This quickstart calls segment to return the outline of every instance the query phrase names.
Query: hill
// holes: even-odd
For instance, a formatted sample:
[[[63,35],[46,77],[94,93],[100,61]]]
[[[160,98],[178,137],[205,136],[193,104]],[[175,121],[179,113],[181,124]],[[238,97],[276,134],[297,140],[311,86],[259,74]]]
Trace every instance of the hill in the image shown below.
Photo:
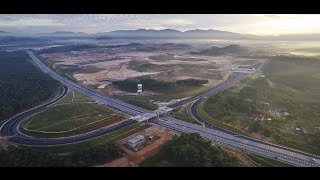
[[[102,33],[97,33],[98,39],[102,39],[121,38],[224,38],[228,39],[232,38],[246,38],[248,37],[241,34],[226,31],[212,30],[199,30],[199,29],[182,32],[177,30],[171,29],[158,30],[148,29],[139,29],[137,30],[121,30]]]
[[[214,46],[208,49],[203,50],[199,52],[190,52],[190,54],[197,55],[215,56],[228,55],[249,55],[251,52],[249,48],[243,46],[237,45],[228,45],[230,46],[221,47],[221,48]]]

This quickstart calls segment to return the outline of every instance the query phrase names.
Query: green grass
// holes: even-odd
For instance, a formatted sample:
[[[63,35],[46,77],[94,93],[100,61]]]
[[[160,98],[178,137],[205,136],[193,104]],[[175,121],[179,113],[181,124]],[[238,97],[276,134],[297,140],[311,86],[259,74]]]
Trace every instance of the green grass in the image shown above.
[[[130,99],[131,100],[127,100],[125,101],[133,105],[149,110],[155,110],[159,107],[157,105],[147,102],[144,100]]]
[[[120,121],[126,118],[125,116],[109,109],[104,108],[97,105],[89,104],[84,104],[74,103],[72,104],[68,104],[56,106],[51,107],[44,111],[32,117],[23,124],[23,132],[29,135],[40,137],[60,137],[73,135],[82,133],[90,131],[97,129],[101,127],[107,126]]]
[[[109,125],[127,118],[127,116],[123,114],[107,108],[99,106],[95,104],[90,104],[93,100],[81,94],[74,92],[71,89],[66,96],[55,104],[44,111],[37,114],[29,119],[25,122],[20,130],[26,134],[37,137],[61,137],[73,135],[82,133],[94,130],[104,126],[108,126]]]
[[[141,131],[151,126],[147,124],[134,124],[130,126],[128,126],[108,134],[98,137],[94,139],[78,143],[65,145],[61,146],[43,147],[32,147],[40,151],[45,151],[53,153],[66,153],[76,151],[87,148],[99,145],[106,143],[109,143],[116,142],[124,138]]]
[[[94,102],[94,100],[84,95],[70,89],[69,90],[69,91],[67,95],[62,99],[55,104],[59,104],[70,103],[79,102]]]
[[[197,109],[198,112],[201,117],[214,125],[231,131],[236,132],[243,135],[249,135],[248,133],[240,129],[228,124],[224,123],[221,121],[213,117],[207,113],[204,109],[204,102],[203,102],[201,103],[200,103]]]
[[[279,161],[262,156],[254,154],[247,154],[247,156],[257,164],[258,164],[259,167],[293,167],[292,165],[284,163],[284,162]]]
[[[191,104],[189,102],[189,104],[181,108],[180,107],[178,111],[173,112],[175,118],[191,123],[197,124],[200,125],[200,123],[191,115],[191,111],[190,108]]]

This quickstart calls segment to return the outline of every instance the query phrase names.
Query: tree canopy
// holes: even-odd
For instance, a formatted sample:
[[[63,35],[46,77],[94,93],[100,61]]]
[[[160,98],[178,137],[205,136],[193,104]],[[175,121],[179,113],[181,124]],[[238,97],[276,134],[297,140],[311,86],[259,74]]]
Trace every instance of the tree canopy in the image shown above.
[[[10,52],[0,51],[0,121],[3,120],[16,113],[33,106],[52,96],[57,89],[59,83],[53,79],[48,75],[43,73],[28,60],[28,54],[22,51]]]

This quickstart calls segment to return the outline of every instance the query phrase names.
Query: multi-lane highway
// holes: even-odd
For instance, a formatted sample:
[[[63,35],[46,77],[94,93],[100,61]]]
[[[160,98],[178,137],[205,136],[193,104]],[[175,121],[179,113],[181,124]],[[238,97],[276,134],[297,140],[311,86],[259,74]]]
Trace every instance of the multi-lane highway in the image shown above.
[[[196,100],[210,96],[213,94],[217,92],[222,91],[228,88],[233,84],[244,78],[246,75],[247,74],[239,73],[232,73],[226,80],[215,86],[211,88],[210,89],[200,93],[192,96],[192,97],[186,99],[170,105],[168,107],[172,108],[176,108],[180,106]]]
[[[312,159],[314,156],[298,153],[291,150],[273,146],[246,138],[242,137],[237,137],[233,134],[226,131],[219,131],[216,129],[207,128],[168,117],[164,116],[159,119],[153,118],[150,122],[184,133],[197,133],[215,142],[223,145],[256,153],[269,157],[277,158],[279,160],[298,166],[318,166]],[[18,129],[20,124],[24,119],[32,114],[27,110],[26,114],[16,119],[14,118],[10,119],[0,127],[1,134],[8,137],[8,140],[21,144],[37,146],[60,145],[84,141],[93,138],[103,135],[126,126],[136,123],[136,120],[129,119],[108,127],[106,127],[93,131],[79,135],[61,138],[37,138],[28,136],[21,133]],[[102,105],[116,109],[134,116],[147,114],[153,112],[132,105],[119,100],[96,92],[85,87],[83,87],[68,79],[63,77],[44,65],[32,52],[28,51],[29,54],[32,59],[44,72],[49,74],[54,78],[69,88],[81,93],[94,99]],[[171,105],[172,108],[209,96],[215,93],[226,89],[238,81],[245,77],[245,75],[240,73],[232,73],[229,78],[225,81],[207,91],[193,96],[181,102]],[[261,64],[256,66],[260,67]],[[33,112],[39,112],[37,110]]]
[[[53,98],[53,99],[48,100],[41,104],[23,112],[16,115],[12,117],[0,126],[0,134],[7,137],[12,137],[20,133],[18,131],[18,126],[20,125],[23,120],[37,113],[42,111],[48,107],[50,105],[58,101],[64,97],[65,97],[68,91],[68,90],[67,86],[63,86],[61,91],[60,89],[60,91],[58,96]]]
[[[309,167],[319,167],[319,164],[315,163],[312,159],[312,157],[280,148],[257,142],[246,139],[240,138],[242,137],[237,137],[227,133],[211,129],[205,128],[205,127],[179,120],[167,117],[162,118],[153,120],[152,122],[159,125],[184,133],[197,133],[206,138],[213,141],[213,142],[240,150],[244,150],[282,161],[296,166]]]

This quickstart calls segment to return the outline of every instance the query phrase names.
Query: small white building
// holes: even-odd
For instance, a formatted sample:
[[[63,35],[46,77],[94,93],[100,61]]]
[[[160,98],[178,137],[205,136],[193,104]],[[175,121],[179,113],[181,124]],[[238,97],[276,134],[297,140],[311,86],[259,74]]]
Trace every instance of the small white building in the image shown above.
[[[138,150],[138,149],[145,141],[145,137],[142,135],[138,135],[132,138],[127,141],[127,145],[130,146],[128,147],[134,150]]]

